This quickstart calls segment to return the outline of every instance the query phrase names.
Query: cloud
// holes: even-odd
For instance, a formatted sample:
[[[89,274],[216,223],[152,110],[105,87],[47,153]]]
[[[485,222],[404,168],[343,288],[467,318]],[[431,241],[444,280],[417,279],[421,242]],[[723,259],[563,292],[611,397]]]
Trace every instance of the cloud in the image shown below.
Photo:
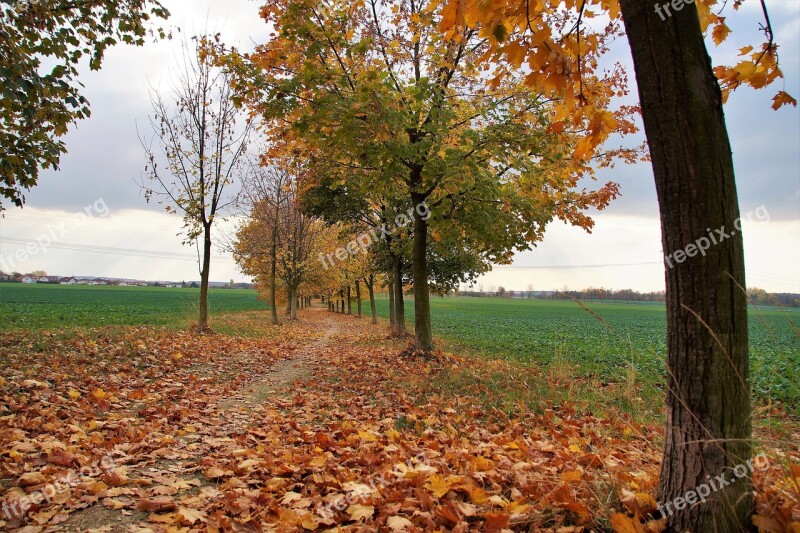
[[[135,48],[120,46],[110,49],[102,71],[82,73],[85,93],[92,103],[92,119],[82,122],[65,137],[69,150],[59,172],[44,172],[39,186],[28,195],[28,207],[21,213],[13,209],[0,224],[0,236],[36,235],[44,229],[49,218],[80,210],[98,198],[104,198],[115,216],[85,234],[80,242],[111,247],[151,249],[187,253],[176,236],[180,228],[180,217],[166,217],[161,206],[147,205],[137,184],[146,161],[137,136],[136,123],[146,129],[150,89],[168,87],[171,72],[180,57],[180,39],[207,29],[246,49],[265,40],[268,29],[258,15],[259,3],[248,0],[209,1],[166,0],[166,7],[174,13],[168,24],[182,30],[175,39]],[[800,98],[800,2],[785,0],[769,3],[777,40],[781,43],[780,56],[786,83],[760,91],[743,88],[733,94],[725,109],[734,158],[742,212],[766,205],[774,222],[745,235],[750,282],[767,288],[799,291],[796,271],[797,225],[800,218],[800,110],[785,107],[776,113],[770,109],[772,95],[781,88]],[[623,196],[598,217],[598,230],[590,237],[577,230],[554,226],[536,252],[518,255],[516,264],[646,263],[660,260],[657,198],[650,164],[637,164],[599,172],[600,181],[619,181]],[[489,275],[496,283],[523,290],[531,279],[536,287],[559,288],[566,284],[574,288],[592,285],[654,289],[663,288],[663,267],[651,264],[621,268],[540,271],[500,269]],[[57,274],[80,274],[180,279],[192,279],[197,265],[176,260],[160,261],[123,255],[91,256],[54,252],[39,267]],[[739,47],[759,41],[757,3],[747,2],[739,13],[731,11],[727,22],[734,30],[730,41],[709,51],[717,62],[733,62]],[[636,102],[635,79],[626,40],[619,38],[606,62],[619,61],[627,70],[632,91],[627,103]],[[215,267],[215,279],[242,278],[230,262]],[[642,142],[641,134],[629,144]]]

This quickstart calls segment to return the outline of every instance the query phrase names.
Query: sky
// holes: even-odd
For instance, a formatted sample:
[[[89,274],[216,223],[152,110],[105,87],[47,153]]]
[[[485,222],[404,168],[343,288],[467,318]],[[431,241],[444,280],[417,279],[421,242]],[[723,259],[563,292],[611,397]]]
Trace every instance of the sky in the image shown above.
[[[140,46],[111,48],[100,72],[83,71],[81,79],[92,108],[92,117],[76,125],[64,139],[69,150],[58,171],[43,171],[39,185],[28,194],[25,209],[9,208],[0,222],[0,270],[26,273],[41,269],[53,275],[106,277],[180,281],[199,280],[196,248],[183,245],[181,217],[166,213],[162,205],[147,203],[140,187],[145,160],[137,131],[147,132],[151,91],[169,87],[181,55],[181,37],[219,31],[226,42],[247,49],[265,40],[268,29],[258,15],[258,2],[243,0],[163,0],[172,15],[167,25],[176,29],[176,39]],[[739,89],[724,108],[734,156],[744,235],[748,285],[773,292],[800,292],[800,109],[789,107],[771,111],[771,97],[780,89],[800,98],[800,1],[774,0],[768,3],[785,79],[764,90]],[[600,171],[599,182],[614,181],[621,185],[622,196],[594,218],[596,225],[591,233],[556,222],[549,227],[544,240],[533,250],[516,254],[513,265],[498,267],[479,281],[486,289],[502,286],[512,290],[545,290],[596,287],[653,291],[664,289],[664,268],[655,188],[650,164],[642,163]],[[719,48],[709,46],[714,63],[734,63],[737,48],[760,41],[758,3],[750,0],[737,12],[727,8],[728,24],[734,31],[731,39]],[[234,216],[219,229],[211,277],[215,281],[247,281],[226,249],[238,221]],[[621,62],[627,68],[632,88],[631,102],[636,100],[634,76],[625,39],[616,42],[608,59]],[[644,137],[626,141],[635,145]]]

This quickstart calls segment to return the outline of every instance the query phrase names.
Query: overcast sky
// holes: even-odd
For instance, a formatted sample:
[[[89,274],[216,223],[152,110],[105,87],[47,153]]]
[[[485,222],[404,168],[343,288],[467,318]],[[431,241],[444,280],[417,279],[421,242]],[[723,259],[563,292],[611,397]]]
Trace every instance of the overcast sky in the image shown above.
[[[138,186],[145,160],[136,129],[147,131],[150,88],[169,87],[170,73],[180,58],[180,37],[140,48],[120,47],[110,50],[101,72],[85,72],[81,79],[92,107],[92,117],[76,126],[65,138],[69,150],[58,172],[43,172],[39,185],[27,195],[27,205],[22,211],[11,207],[0,221],[0,269],[22,271],[44,270],[54,275],[79,275],[178,281],[199,279],[195,248],[181,246],[181,217],[166,214],[160,206],[147,204]],[[763,91],[741,89],[733,94],[725,109],[734,155],[738,189],[744,224],[748,285],[783,292],[800,292],[800,110],[787,106],[776,112],[770,109],[772,95],[780,88],[800,98],[800,3],[796,0],[772,0],[768,4],[786,80]],[[518,254],[512,267],[499,267],[482,280],[483,285],[522,290],[530,285],[539,290],[594,287],[663,291],[664,279],[657,204],[652,172],[648,163],[601,172],[600,180],[620,182],[623,196],[595,218],[597,225],[592,235],[555,222],[535,251]],[[222,33],[225,41],[246,49],[266,38],[266,25],[257,17],[259,3],[245,0],[163,0],[173,14],[168,25],[181,29],[183,37],[208,30]],[[758,3],[751,0],[738,13],[728,8],[728,24],[734,29],[732,40],[721,48],[710,48],[715,62],[734,62],[737,48],[758,41]],[[212,268],[212,279],[246,281],[231,258],[220,249]],[[42,235],[51,235],[56,244],[22,261],[14,258],[17,251]],[[635,99],[635,85],[626,41],[618,42],[613,57],[628,67]],[[230,234],[236,221],[230,221],[223,232]],[[88,218],[75,218],[79,212],[89,212]]]

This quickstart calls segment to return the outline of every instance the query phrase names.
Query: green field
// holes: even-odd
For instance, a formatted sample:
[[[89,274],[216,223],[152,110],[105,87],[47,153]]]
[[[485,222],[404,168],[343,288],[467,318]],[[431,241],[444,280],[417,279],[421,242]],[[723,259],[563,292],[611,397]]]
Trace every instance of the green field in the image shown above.
[[[573,302],[482,298],[436,298],[431,301],[434,333],[456,349],[463,349],[490,357],[499,357],[548,366],[568,366],[576,370],[579,377],[595,378],[603,382],[620,382],[627,378],[629,369],[634,369],[636,377],[646,391],[659,391],[665,382],[666,320],[664,305],[592,303],[588,307],[605,320],[605,324]],[[798,310],[751,310],[750,323],[751,355],[754,392],[760,401],[781,400],[792,412],[800,409],[800,339],[797,328],[800,318]],[[406,303],[408,325],[413,329],[413,301]],[[379,315],[388,316],[388,301],[378,300]]]
[[[184,328],[197,319],[199,289],[139,287],[43,285],[28,285],[1,283],[0,288],[0,330],[16,329],[47,330],[77,327],[94,327],[116,325],[159,325]],[[209,297],[211,315],[265,309],[265,304],[257,299],[257,292],[250,290],[211,289]]]
[[[655,398],[665,382],[665,313],[662,305],[591,303],[590,308],[605,320],[605,324],[573,302],[476,298],[432,299],[432,317],[435,334],[450,348],[552,368],[568,369],[578,377],[596,380],[601,384],[623,382],[633,374],[648,398]],[[197,320],[197,290],[183,289],[98,286],[23,285],[0,283],[0,330],[66,330],[77,327],[156,325],[182,329]],[[800,340],[797,327],[800,322],[799,310],[751,310],[750,328],[753,386],[759,401],[780,400],[792,412],[800,411]],[[211,290],[210,301],[213,327],[214,316],[267,309],[252,290]],[[406,303],[408,328],[413,330],[413,300]],[[378,310],[383,317],[388,316],[388,301],[378,299]]]

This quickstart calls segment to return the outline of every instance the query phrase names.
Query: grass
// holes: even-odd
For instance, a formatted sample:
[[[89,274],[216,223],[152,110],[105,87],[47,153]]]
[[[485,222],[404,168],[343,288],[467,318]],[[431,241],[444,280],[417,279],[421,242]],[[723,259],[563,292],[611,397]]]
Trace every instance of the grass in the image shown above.
[[[2,283],[0,287],[0,330],[61,330],[90,327],[155,325],[178,329],[184,329],[197,320],[199,289],[101,286],[29,285]],[[209,295],[210,311],[212,318],[233,313],[239,313],[266,309],[265,303],[258,300],[256,291],[248,290],[211,289]]]
[[[638,410],[637,403],[662,405],[665,381],[666,319],[664,305],[593,303],[589,306],[606,324],[573,302],[482,298],[446,298],[431,300],[434,332],[449,350],[465,352],[488,358],[498,358],[539,369],[555,382],[564,382],[565,376],[581,380],[590,387],[551,391],[555,395],[589,403],[617,391],[617,400],[631,403],[631,410]],[[756,310],[751,308],[750,327],[752,381],[756,399],[761,405],[780,400],[790,412],[798,413],[800,409],[800,345],[796,324],[800,323],[800,311],[782,309]],[[490,388],[502,388],[509,376],[481,376]],[[388,301],[378,300],[378,310],[383,317],[388,316]],[[413,301],[406,305],[409,324],[413,326]]]

